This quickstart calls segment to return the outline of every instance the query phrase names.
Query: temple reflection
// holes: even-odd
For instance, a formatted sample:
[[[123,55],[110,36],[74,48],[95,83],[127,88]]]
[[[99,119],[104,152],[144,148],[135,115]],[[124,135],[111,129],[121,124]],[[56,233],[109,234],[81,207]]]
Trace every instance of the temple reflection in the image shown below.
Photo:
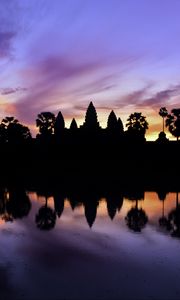
[[[94,189],[87,192],[83,188],[81,191],[77,189],[71,190],[67,193],[62,189],[50,189],[47,187],[43,188],[41,187],[35,192],[37,199],[37,205],[34,211],[34,221],[38,229],[43,230],[51,230],[55,227],[59,219],[63,220],[63,216],[67,214],[67,209],[72,212],[72,215],[79,211],[80,215],[84,216],[87,224],[89,228],[96,227],[96,219],[101,216],[114,222],[124,223],[132,232],[141,233],[146,226],[153,224],[158,228],[162,228],[164,233],[174,237],[180,237],[180,215],[179,192],[169,193],[162,189],[155,192],[148,193],[143,190],[138,190],[132,189],[128,190],[124,190],[102,193]],[[16,187],[0,188],[0,218],[4,223],[9,222],[13,222],[17,219],[27,217],[31,211],[31,208],[34,201],[24,187],[18,186]]]
[[[54,197],[54,208],[56,213],[58,217],[59,218],[60,218],[63,212],[64,208],[64,196],[60,194],[55,192]]]
[[[121,194],[118,195],[114,194],[110,194],[106,196],[107,207],[107,211],[109,216],[111,219],[112,220],[113,220],[117,212],[120,212],[121,208],[123,204],[123,195]]]

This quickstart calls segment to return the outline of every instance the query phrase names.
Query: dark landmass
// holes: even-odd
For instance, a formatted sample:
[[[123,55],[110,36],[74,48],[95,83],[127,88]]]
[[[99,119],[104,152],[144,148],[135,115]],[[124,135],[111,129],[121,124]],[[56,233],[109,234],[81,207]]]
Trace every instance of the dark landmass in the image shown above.
[[[83,189],[90,187],[101,189],[110,187],[110,189],[122,189],[143,187],[144,190],[155,190],[159,188],[170,190],[179,190],[180,178],[180,142],[170,142],[163,144],[155,142],[131,143],[124,143],[118,142],[108,143],[99,141],[93,142],[90,139],[87,143],[75,144],[68,142],[62,144],[46,142],[40,144],[35,139],[28,143],[18,144],[5,144],[0,146],[1,182],[15,184],[19,182],[33,188],[37,185],[61,186],[64,189],[67,185],[68,189],[75,187]]]

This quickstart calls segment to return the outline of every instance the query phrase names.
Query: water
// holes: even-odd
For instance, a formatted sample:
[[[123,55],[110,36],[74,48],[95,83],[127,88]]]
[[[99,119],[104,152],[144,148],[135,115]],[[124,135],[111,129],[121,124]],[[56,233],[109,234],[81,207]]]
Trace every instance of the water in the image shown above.
[[[0,286],[2,299],[144,299],[180,299],[180,240],[177,236],[178,232],[176,225],[167,225],[168,217],[171,211],[177,208],[177,193],[168,193],[164,201],[160,201],[156,192],[145,192],[143,196],[144,200],[130,200],[125,196],[116,199],[116,204],[112,205],[113,199],[100,198],[90,204],[84,199],[64,199],[59,195],[54,196],[49,195],[45,197],[35,192],[26,192],[27,196],[22,192],[9,192],[6,188],[1,195],[1,205],[0,238],[1,242],[0,253]],[[41,222],[42,216],[39,211],[44,204],[48,204],[51,223]],[[133,208],[138,210],[141,221],[132,222],[132,214],[127,218],[128,213]],[[60,217],[52,213],[56,209]],[[45,227],[54,227],[48,230],[41,230]],[[21,208],[21,212],[17,211],[17,207]],[[18,197],[25,199],[21,202]],[[159,221],[163,217],[160,227]],[[13,204],[16,199],[16,206]]]

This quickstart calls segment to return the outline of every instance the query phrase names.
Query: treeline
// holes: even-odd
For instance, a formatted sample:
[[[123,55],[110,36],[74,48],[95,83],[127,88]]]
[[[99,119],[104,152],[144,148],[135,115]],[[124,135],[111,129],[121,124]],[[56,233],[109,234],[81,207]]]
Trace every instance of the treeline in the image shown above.
[[[75,143],[84,142],[88,140],[98,141],[103,140],[111,141],[115,140],[144,142],[146,132],[149,126],[145,116],[140,112],[134,112],[129,116],[125,125],[126,131],[121,120],[121,119],[117,117],[113,110],[110,113],[107,120],[107,126],[104,130],[100,127],[96,110],[92,102],[90,102],[86,112],[84,123],[79,128],[74,117],[71,123],[69,129],[65,128],[65,123],[64,118],[61,112],[58,113],[56,117],[52,112],[42,112],[37,116],[36,123],[39,132],[36,137],[37,142],[49,142],[54,141],[58,143],[69,140]],[[0,128],[0,144],[9,143],[13,144],[18,143],[28,142],[32,140],[32,136],[28,127],[21,124],[18,120],[13,117],[6,117],[1,121]],[[165,107],[161,107],[159,113],[163,121],[163,127],[160,133],[157,141],[162,142],[167,142],[168,140],[164,131],[166,126],[171,134],[179,140],[180,134],[180,109],[173,109],[170,114]]]

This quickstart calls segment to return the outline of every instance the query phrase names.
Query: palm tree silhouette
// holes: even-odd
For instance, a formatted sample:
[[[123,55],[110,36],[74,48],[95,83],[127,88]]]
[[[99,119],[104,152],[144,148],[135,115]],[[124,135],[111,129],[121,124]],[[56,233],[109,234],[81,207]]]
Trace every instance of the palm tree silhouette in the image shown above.
[[[130,134],[140,135],[144,136],[148,127],[148,122],[146,121],[146,117],[141,114],[143,113],[136,112],[132,114],[131,114],[127,120],[126,126]]]
[[[41,207],[36,215],[35,220],[36,223],[38,228],[42,230],[48,230],[53,229],[56,223],[56,212],[49,207],[47,205],[48,198],[46,195],[45,200],[46,198],[45,205]]]
[[[167,126],[169,130],[172,135],[177,138],[177,142],[180,136],[180,108],[178,109],[172,109],[170,114],[167,115],[166,122],[166,128]]]
[[[39,129],[40,135],[46,138],[50,137],[54,132],[54,127],[55,121],[56,119],[54,114],[50,112],[40,112],[42,113],[38,114],[36,121],[36,125]]]
[[[164,127],[165,123],[164,125],[164,120],[167,116],[168,115],[168,111],[167,111],[166,107],[161,107],[159,111],[159,115],[162,117],[163,121],[163,134],[164,132]]]

